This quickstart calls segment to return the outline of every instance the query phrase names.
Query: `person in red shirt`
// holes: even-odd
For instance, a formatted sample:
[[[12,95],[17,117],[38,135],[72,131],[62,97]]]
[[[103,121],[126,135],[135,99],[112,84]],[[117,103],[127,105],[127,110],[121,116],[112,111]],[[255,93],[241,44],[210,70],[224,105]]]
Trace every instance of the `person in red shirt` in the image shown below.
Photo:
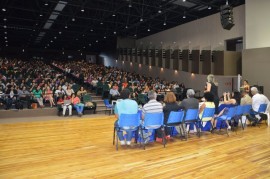
[[[78,98],[74,93],[71,95],[71,102],[75,108],[78,113],[78,116],[81,117],[82,116],[83,108],[84,110],[84,105],[85,104],[81,103],[79,96]]]

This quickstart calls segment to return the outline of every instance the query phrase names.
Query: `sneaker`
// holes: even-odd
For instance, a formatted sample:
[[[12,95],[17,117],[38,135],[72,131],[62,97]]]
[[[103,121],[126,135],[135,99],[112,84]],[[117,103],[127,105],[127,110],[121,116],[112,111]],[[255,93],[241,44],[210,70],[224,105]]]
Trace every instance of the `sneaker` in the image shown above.
[[[131,141],[127,141],[126,143],[127,145],[131,145]]]
[[[120,142],[121,145],[125,145],[126,144],[125,141],[120,141]]]
[[[231,126],[230,125],[226,128],[229,130],[231,130]]]
[[[156,137],[156,142],[162,143],[163,139],[162,141],[162,138],[160,138]]]

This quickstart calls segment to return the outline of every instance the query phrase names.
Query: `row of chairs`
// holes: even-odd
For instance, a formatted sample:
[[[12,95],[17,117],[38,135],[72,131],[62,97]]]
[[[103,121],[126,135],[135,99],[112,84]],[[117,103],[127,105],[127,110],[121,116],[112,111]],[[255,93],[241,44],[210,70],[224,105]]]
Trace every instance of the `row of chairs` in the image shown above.
[[[118,121],[119,127],[114,127],[113,142],[113,146],[115,143],[115,137],[116,139],[116,150],[118,150],[118,138],[115,133],[122,131],[127,128],[132,126],[132,130],[135,134],[135,141],[136,143],[139,136],[141,139],[140,145],[143,144],[143,149],[145,149],[145,139],[143,135],[144,130],[149,130],[161,129],[162,133],[162,141],[164,148],[166,145],[166,141],[164,129],[166,127],[173,127],[171,128],[179,127],[180,135],[185,137],[186,141],[188,138],[188,132],[185,126],[193,124],[197,131],[198,138],[199,136],[200,138],[202,130],[203,122],[207,122],[214,118],[215,108],[205,108],[203,113],[201,117],[199,117],[199,109],[188,109],[187,111],[183,111],[171,112],[168,119],[167,124],[164,124],[164,116],[163,112],[161,113],[146,113],[143,122],[141,122],[141,110],[136,114],[121,114]],[[243,131],[244,130],[246,123],[241,120],[242,115],[250,115],[251,112],[255,114],[264,114],[267,110],[267,104],[262,104],[257,112],[252,111],[252,105],[242,105],[236,106],[229,108],[227,112],[220,116],[215,119],[221,122],[220,127],[225,126],[227,135],[229,136],[227,126],[225,125],[226,121],[236,120],[240,120]],[[211,121],[211,128],[213,128]]]

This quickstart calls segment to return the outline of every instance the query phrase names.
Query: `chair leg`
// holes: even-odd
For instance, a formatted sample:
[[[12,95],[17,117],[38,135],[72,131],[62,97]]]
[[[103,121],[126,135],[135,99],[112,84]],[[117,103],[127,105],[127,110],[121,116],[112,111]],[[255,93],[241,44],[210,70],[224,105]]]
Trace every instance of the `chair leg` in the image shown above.
[[[113,146],[115,143],[115,134],[116,128],[114,126],[113,139]]]
[[[165,130],[164,127],[161,128],[162,132],[162,142],[165,149],[166,141],[165,134]]]
[[[140,128],[141,134],[141,139],[143,144],[143,148],[145,151],[145,142],[143,134],[143,130],[144,129]]]
[[[116,149],[118,152],[118,135],[116,135]]]

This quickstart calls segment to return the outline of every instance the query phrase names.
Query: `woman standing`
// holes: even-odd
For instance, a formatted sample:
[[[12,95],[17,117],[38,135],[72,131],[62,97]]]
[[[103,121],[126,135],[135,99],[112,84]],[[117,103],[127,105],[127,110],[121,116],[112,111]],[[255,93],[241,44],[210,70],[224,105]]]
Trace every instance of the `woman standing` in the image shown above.
[[[207,77],[207,80],[204,93],[209,92],[214,96],[215,112],[215,114],[218,114],[219,99],[218,92],[218,88],[216,84],[215,83],[215,79],[213,74],[209,74]]]

